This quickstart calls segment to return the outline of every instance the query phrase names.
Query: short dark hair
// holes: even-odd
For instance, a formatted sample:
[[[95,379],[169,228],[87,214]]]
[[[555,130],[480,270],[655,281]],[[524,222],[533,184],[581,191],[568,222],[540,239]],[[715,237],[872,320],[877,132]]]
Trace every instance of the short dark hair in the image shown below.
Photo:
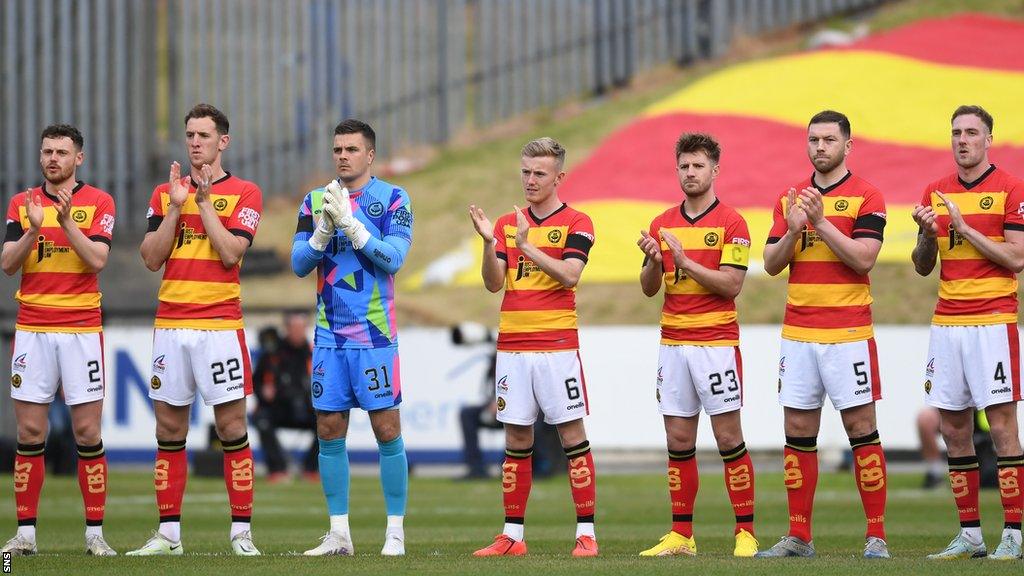
[[[702,133],[683,133],[676,142],[675,151],[675,156],[677,160],[682,153],[690,153],[703,151],[714,164],[718,164],[720,159],[721,151],[720,145],[710,134]]]
[[[59,138],[66,137],[72,140],[77,149],[80,151],[84,148],[84,138],[80,131],[74,126],[67,124],[57,124],[48,126],[42,131],[40,141],[50,138]]]
[[[850,139],[852,133],[850,121],[845,114],[832,110],[824,110],[814,115],[809,121],[808,126],[819,123],[837,123],[844,138]]]
[[[375,150],[375,142],[376,138],[374,129],[368,124],[359,120],[350,118],[342,121],[336,127],[334,131],[334,135],[354,134],[361,134],[367,142],[370,150]]]
[[[992,115],[986,111],[983,107],[976,105],[960,105],[954,112],[951,118],[951,124],[958,117],[962,115],[974,115],[980,118],[987,127],[991,135],[993,129],[994,121]]]
[[[221,135],[225,135],[229,133],[229,122],[227,116],[217,108],[209,104],[203,103],[199,103],[192,108],[185,116],[184,121],[186,125],[190,119],[208,118],[212,119],[215,125],[217,132]]]

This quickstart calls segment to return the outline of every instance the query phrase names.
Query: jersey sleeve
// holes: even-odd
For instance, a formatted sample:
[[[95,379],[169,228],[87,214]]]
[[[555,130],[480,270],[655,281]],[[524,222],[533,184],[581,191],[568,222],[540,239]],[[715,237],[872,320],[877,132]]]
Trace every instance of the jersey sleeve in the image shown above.
[[[243,191],[233,213],[228,219],[225,227],[233,234],[247,239],[251,245],[259,224],[262,212],[262,192],[258,186],[250,183]]]
[[[395,187],[392,192],[391,201],[387,211],[387,216],[383,224],[382,231],[384,237],[391,236],[401,238],[411,243],[412,239],[414,217],[411,204],[411,200],[407,192],[403,189]]]
[[[165,214],[162,199],[161,189],[163,185],[154,188],[147,213],[147,232],[153,232],[157,230],[162,222]]]
[[[1024,181],[1018,180],[1014,180],[1008,188],[1006,199],[1004,205],[1004,217],[1003,226],[1004,230],[1024,231]]]
[[[775,204],[773,215],[773,220],[767,241],[768,244],[773,244],[778,242],[786,232],[788,228],[788,224],[785,217],[784,206],[787,196],[785,195],[780,195]]]
[[[866,191],[852,231],[852,238],[870,238],[882,241],[887,216],[883,195],[876,189],[872,188]]]
[[[112,197],[108,194],[102,192],[97,199],[96,204],[96,209],[91,227],[86,231],[86,235],[90,240],[102,242],[108,245],[111,244],[116,215],[115,205]]]
[[[24,193],[20,193],[14,195],[10,200],[7,213],[6,224],[5,242],[18,241],[24,234],[24,229],[22,225],[20,211],[20,206],[24,204]]]
[[[581,259],[585,264],[588,260],[589,252],[595,241],[594,229],[592,221],[586,214],[578,213],[576,217],[572,220],[567,231],[567,235],[562,255],[562,260],[573,259]]]
[[[312,202],[313,192],[309,192],[304,198],[298,209],[295,234],[293,240],[295,242],[304,241],[308,241],[315,228]]]
[[[502,216],[495,221],[493,233],[495,241],[495,250],[496,254],[499,259],[507,261],[507,244],[504,229],[508,217]]]
[[[746,270],[748,266],[751,243],[748,226],[744,218],[736,212],[725,225],[725,235],[720,262],[720,266],[728,266]]]

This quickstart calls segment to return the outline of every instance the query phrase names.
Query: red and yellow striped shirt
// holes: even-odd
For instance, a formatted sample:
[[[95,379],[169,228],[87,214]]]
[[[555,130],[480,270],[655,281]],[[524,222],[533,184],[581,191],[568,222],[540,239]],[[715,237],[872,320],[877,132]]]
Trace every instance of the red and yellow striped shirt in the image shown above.
[[[578,344],[575,288],[566,288],[525,257],[515,243],[517,227],[515,213],[509,213],[496,220],[494,230],[496,255],[507,262],[505,291],[501,307],[497,347],[498,351],[527,352],[548,352],[578,349]],[[529,208],[522,210],[530,225],[528,241],[549,256],[562,260],[576,258],[586,262],[595,238],[592,221],[588,216],[564,204],[545,219],[537,219]]]
[[[164,268],[164,273],[158,297],[159,301],[155,324],[156,328],[184,328],[204,330],[238,329],[243,327],[240,299],[239,273],[241,262],[231,268],[225,268],[207,236],[195,199],[196,184],[189,179],[189,196],[181,209],[174,246]],[[246,238],[251,243],[258,226],[262,210],[262,196],[258,185],[228,174],[211,185],[210,200],[224,226],[234,235]],[[169,205],[169,185],[165,183],[157,187],[152,195],[148,217],[150,231],[155,231],[161,223]]]
[[[873,337],[870,285],[868,274],[859,274],[842,262],[808,224],[796,246],[789,268],[790,272],[786,310],[784,318],[782,336],[789,340],[820,343],[839,343],[865,340]],[[848,172],[842,180],[827,188],[816,187],[811,176],[794,187],[798,190],[813,186],[821,192],[825,218],[844,234],[852,238],[871,238],[882,240],[886,217],[883,195],[868,182]],[[786,214],[787,194],[783,193],[775,205],[773,225],[769,234],[768,244],[778,242],[787,230]]]
[[[90,271],[74,249],[57,220],[58,197],[49,194],[42,186],[26,192],[41,198],[44,214],[43,222],[36,239],[35,249],[29,253],[22,265],[21,285],[15,297],[19,304],[16,329],[33,332],[61,332],[84,333],[102,331],[101,300],[97,273]],[[72,191],[71,218],[87,238],[110,245],[115,218],[115,207],[112,197],[105,192],[79,181]],[[25,205],[26,191],[13,196],[9,204],[5,242],[19,240],[30,226]]]
[[[665,297],[661,318],[661,344],[673,345],[739,346],[739,331],[734,299],[712,293],[692,278],[677,273],[672,254],[666,243],[662,241],[661,246],[663,262]],[[715,199],[711,206],[702,214],[692,219],[686,215],[683,204],[668,209],[652,221],[649,232],[654,238],[660,238],[660,230],[666,230],[680,240],[687,257],[707,268],[715,270],[728,266],[746,270],[749,261],[750,239],[747,223],[739,213]]]
[[[1004,230],[1024,231],[1024,182],[993,165],[978,179],[971,183],[964,182],[955,174],[929,184],[922,198],[922,205],[931,205],[937,216],[936,222],[943,233],[937,240],[940,260],[940,283],[937,303],[932,323],[939,325],[984,325],[1016,323],[1018,306],[1016,273],[989,260],[965,239],[951,228],[949,214],[945,204],[938,198],[937,191],[949,196],[960,210],[967,224],[995,242],[1004,242]]]

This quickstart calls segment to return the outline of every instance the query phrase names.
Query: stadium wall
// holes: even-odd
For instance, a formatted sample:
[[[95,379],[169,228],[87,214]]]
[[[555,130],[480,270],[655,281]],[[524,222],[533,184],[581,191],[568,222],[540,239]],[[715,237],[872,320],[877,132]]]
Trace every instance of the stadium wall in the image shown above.
[[[461,441],[457,410],[463,405],[482,401],[485,371],[490,350],[489,345],[459,346],[452,344],[447,329],[405,329],[399,338],[402,363],[402,413],[405,442],[413,462],[460,462]],[[579,332],[591,414],[586,423],[591,442],[599,450],[663,450],[663,429],[654,398],[659,334],[657,327],[588,327]],[[112,460],[147,462],[152,460],[154,420],[147,393],[151,375],[151,327],[109,327],[105,332],[107,392],[104,414],[104,442]],[[917,449],[914,416],[924,404],[924,367],[927,361],[928,326],[884,326],[876,328],[884,398],[878,405],[879,430],[888,449]],[[776,401],[780,326],[747,326],[742,328],[742,350],[745,383],[743,419],[747,445],[752,449],[778,449],[783,445],[782,410]],[[366,414],[354,410],[348,443],[356,461],[375,461],[376,447]],[[819,446],[839,450],[848,445],[838,414],[830,407],[824,411]],[[190,450],[205,448],[213,411],[200,403],[194,412],[188,444]],[[715,450],[713,438],[705,416],[697,448]],[[484,449],[500,449],[501,435],[494,433],[483,437]],[[304,446],[309,439],[292,437],[294,447]],[[256,342],[254,333],[248,342]]]

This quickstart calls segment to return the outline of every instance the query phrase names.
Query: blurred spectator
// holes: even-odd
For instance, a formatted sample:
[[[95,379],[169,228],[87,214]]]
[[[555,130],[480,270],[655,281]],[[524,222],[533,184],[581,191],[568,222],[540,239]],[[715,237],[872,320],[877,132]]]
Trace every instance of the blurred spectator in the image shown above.
[[[935,488],[948,482],[948,468],[945,456],[940,449],[937,440],[940,435],[940,415],[937,408],[927,407],[918,412],[917,425],[921,448],[921,456],[927,466],[923,484],[926,489]],[[995,450],[989,432],[988,422],[984,411],[975,411],[973,442],[980,466],[980,485],[984,488],[998,487],[998,475]]]
[[[480,404],[464,406],[460,409],[460,424],[464,445],[464,461],[467,467],[467,473],[461,478],[468,480],[485,478],[489,477],[481,449],[479,439],[481,429],[501,430],[504,426],[496,420],[497,410],[495,385],[496,351],[492,350],[489,356],[489,362],[483,378],[483,395],[486,400]],[[548,477],[555,473],[557,463],[565,458],[554,426],[546,424],[539,418],[535,426],[535,440],[533,462],[534,477]],[[471,345],[494,342],[493,334],[483,326],[467,323],[452,327],[452,342],[457,345]]]
[[[304,313],[292,312],[285,315],[285,333],[283,339],[273,327],[264,328],[259,334],[261,353],[253,374],[254,389],[258,404],[252,419],[258,432],[271,483],[288,479],[288,460],[277,436],[278,428],[306,430],[311,432],[311,444],[303,463],[304,476],[311,480],[318,479],[318,443],[315,431],[315,418],[311,401],[311,373],[312,349],[307,337],[309,326],[308,316]]]

